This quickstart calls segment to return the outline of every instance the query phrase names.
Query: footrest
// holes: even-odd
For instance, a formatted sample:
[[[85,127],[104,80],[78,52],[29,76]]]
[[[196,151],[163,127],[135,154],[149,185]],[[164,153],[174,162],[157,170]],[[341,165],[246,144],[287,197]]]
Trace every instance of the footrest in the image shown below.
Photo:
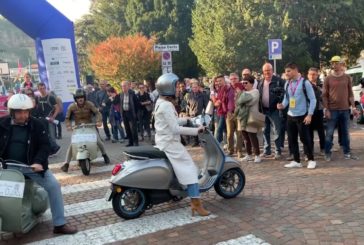
[[[215,182],[218,177],[217,173],[216,175],[209,177],[209,179],[202,185],[200,185],[200,190],[202,191],[206,191],[204,190],[210,189]]]

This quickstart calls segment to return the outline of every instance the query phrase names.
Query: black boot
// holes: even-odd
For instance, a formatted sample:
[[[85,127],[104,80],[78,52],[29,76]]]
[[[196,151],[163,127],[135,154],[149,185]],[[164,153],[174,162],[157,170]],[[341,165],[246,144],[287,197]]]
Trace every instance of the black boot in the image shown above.
[[[105,155],[102,155],[104,159],[105,164],[109,164],[110,162],[110,160],[108,156],[106,155],[108,154],[103,154]]]
[[[62,171],[67,173],[69,168],[69,163],[65,163],[61,168]]]

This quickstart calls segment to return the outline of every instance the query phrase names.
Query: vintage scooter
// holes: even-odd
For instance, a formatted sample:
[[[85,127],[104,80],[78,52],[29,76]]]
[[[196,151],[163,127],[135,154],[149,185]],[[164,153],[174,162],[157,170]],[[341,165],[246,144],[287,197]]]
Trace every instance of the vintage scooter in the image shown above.
[[[1,158],[0,165],[0,231],[19,233],[28,233],[38,222],[38,217],[48,209],[48,195],[46,191],[31,180],[25,177],[24,173],[32,172],[31,167],[22,163],[12,160],[3,161]]]
[[[141,146],[139,147],[131,147],[123,152],[127,160],[124,162],[116,165],[112,171],[111,183],[111,187],[105,195],[107,201],[112,201],[113,209],[117,215],[125,219],[131,219],[139,217],[146,209],[150,209],[153,205],[167,202],[171,200],[178,201],[187,196],[186,187],[179,184],[172,167],[165,153],[152,146]],[[217,194],[227,199],[235,197],[242,191],[245,185],[245,175],[238,162],[234,159],[225,155],[219,144],[209,130],[205,129],[203,133],[199,134],[200,143],[204,150],[204,160],[203,165],[199,167],[199,184],[201,192],[205,192],[214,187]],[[200,125],[208,125],[211,120],[208,115],[203,115],[192,119],[192,125],[196,127]]]
[[[92,123],[87,124],[81,124],[73,127],[73,131],[71,140],[72,154],[72,160],[77,160],[80,167],[84,175],[89,175],[91,168],[91,161],[95,159],[100,155],[98,146],[97,145],[97,135],[98,133],[96,129],[96,124]]]

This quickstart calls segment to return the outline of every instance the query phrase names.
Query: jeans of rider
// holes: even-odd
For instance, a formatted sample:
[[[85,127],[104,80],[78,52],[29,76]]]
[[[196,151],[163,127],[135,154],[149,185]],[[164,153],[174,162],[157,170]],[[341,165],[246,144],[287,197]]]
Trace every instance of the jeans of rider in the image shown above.
[[[323,123],[323,110],[315,110],[315,111],[312,117],[311,124],[309,125],[311,140],[311,144],[314,149],[314,130],[318,130],[317,131],[319,138],[320,150],[324,150],[325,148],[325,131]]]
[[[264,132],[263,130],[264,148],[264,153],[269,155],[272,153],[271,150],[271,128],[273,129],[273,133],[274,135],[273,139],[275,144],[275,154],[281,154],[281,141],[282,141],[280,132],[281,130],[281,125],[282,121],[278,110],[265,110],[265,108],[263,112],[266,116],[265,121]]]
[[[239,156],[242,156],[243,152],[243,139],[241,131],[238,131],[238,123],[237,119],[234,115],[233,113],[228,113],[226,119],[227,139],[228,150],[230,154],[233,154],[235,150],[234,137],[234,133],[236,133],[236,150]]]
[[[292,149],[292,153],[295,161],[299,163],[300,161],[299,148],[298,141],[298,137],[299,135],[301,141],[305,148],[304,151],[307,156],[308,160],[314,160],[313,152],[313,148],[311,144],[310,134],[309,131],[309,127],[303,121],[305,117],[305,115],[301,116],[294,117],[288,116],[287,121],[287,126],[288,142],[290,146],[291,144]]]
[[[98,132],[97,134],[97,145],[100,150],[102,154],[102,155],[106,154],[105,146],[104,145]],[[73,153],[72,148],[72,144],[70,144],[67,150],[65,163],[68,163],[69,164],[72,159]]]
[[[349,126],[350,114],[350,110],[330,110],[331,117],[327,121],[327,125],[325,141],[325,154],[329,155],[330,153],[331,155],[331,150],[333,143],[333,136],[336,124],[340,128],[339,132],[343,151],[344,154],[349,154],[350,152],[350,145]]]
[[[41,175],[37,173],[25,173],[24,175],[30,178],[31,179],[46,190],[48,194],[53,224],[55,226],[60,226],[66,224],[66,222],[64,214],[64,207],[62,194],[60,185],[50,170],[48,170],[44,173],[44,177]]]
[[[223,134],[226,130],[226,124],[225,115],[219,115],[216,117],[217,123],[216,135],[215,136],[218,142],[221,143],[223,140]]]
[[[108,125],[108,123],[109,111],[103,111],[101,112],[102,116],[102,121],[105,134],[107,138],[110,138],[111,136],[110,131]]]
[[[196,184],[191,184],[187,185],[187,193],[190,198],[200,198],[199,186],[198,183],[194,183]]]

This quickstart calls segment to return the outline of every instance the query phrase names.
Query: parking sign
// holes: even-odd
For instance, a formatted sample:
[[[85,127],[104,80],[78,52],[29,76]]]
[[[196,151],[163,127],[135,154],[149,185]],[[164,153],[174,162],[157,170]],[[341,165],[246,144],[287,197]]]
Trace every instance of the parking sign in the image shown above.
[[[268,44],[269,56],[269,60],[283,59],[282,58],[282,40],[280,39],[268,39]]]

